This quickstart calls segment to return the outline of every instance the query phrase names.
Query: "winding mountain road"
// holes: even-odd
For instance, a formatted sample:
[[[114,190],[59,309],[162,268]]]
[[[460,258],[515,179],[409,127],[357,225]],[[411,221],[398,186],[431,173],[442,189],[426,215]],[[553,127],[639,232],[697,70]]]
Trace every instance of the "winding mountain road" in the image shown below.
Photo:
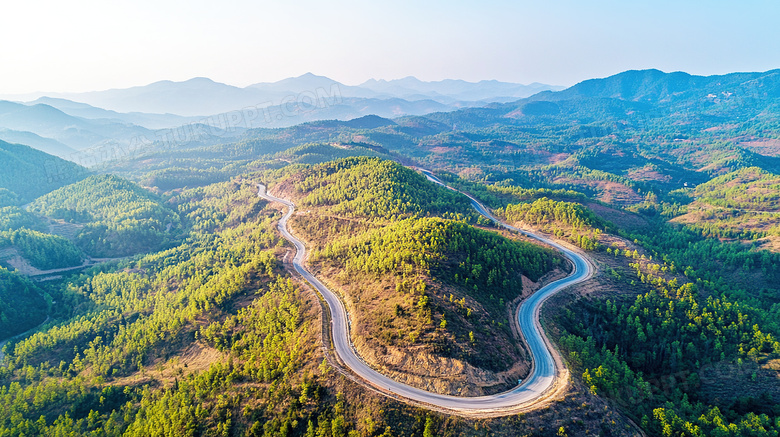
[[[533,367],[528,377],[517,387],[509,391],[492,395],[475,397],[460,397],[433,393],[398,382],[374,370],[358,356],[350,341],[349,320],[344,306],[339,297],[307,270],[304,264],[306,255],[305,245],[288,231],[287,223],[294,212],[294,206],[292,202],[269,195],[264,186],[258,184],[258,195],[267,200],[280,203],[288,207],[288,211],[278,223],[278,228],[282,235],[296,247],[296,254],[293,261],[294,269],[319,292],[330,308],[331,316],[332,341],[337,354],[345,366],[370,385],[382,392],[417,403],[461,414],[481,414],[498,415],[515,411],[519,408],[529,408],[544,398],[555,386],[559,365],[554,358],[552,347],[544,335],[539,322],[539,314],[542,303],[559,290],[588,279],[592,273],[591,265],[578,253],[547,239],[505,224],[493,216],[484,206],[471,196],[465,193],[479,213],[503,227],[526,235],[555,248],[573,263],[574,269],[569,276],[551,283],[536,292],[521,304],[517,314],[519,327],[532,355]],[[427,170],[419,169],[431,181],[452,190]]]

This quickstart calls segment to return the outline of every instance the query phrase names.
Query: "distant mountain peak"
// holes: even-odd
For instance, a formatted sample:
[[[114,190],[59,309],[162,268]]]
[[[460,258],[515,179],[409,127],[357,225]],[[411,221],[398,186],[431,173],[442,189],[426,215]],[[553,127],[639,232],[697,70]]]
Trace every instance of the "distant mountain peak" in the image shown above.
[[[204,83],[213,84],[218,83],[207,77],[195,77],[183,82],[186,83]]]
[[[299,78],[326,78],[327,80],[327,77],[319,75],[314,74],[310,72],[308,72],[296,77]]]

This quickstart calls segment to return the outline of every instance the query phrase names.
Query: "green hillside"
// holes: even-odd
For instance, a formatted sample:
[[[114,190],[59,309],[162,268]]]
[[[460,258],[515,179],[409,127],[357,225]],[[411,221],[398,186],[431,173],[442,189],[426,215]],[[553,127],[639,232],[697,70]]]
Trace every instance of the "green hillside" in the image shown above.
[[[561,238],[565,236],[571,241],[586,250],[595,250],[598,246],[599,235],[608,225],[591,211],[577,203],[551,200],[546,198],[541,198],[532,202],[507,205],[505,209],[500,209],[495,212],[504,217],[511,223],[524,223]]]
[[[17,206],[10,206],[6,207],[0,207],[0,232],[5,231],[11,231],[24,228],[42,231],[45,227],[44,223],[41,218],[34,215]]]
[[[695,197],[713,206],[745,210],[773,212],[780,212],[780,176],[765,171],[755,167],[749,167],[713,179],[704,184],[697,186],[694,192]]]
[[[357,157],[332,161],[308,168],[290,178],[285,185],[291,185],[296,195],[300,197],[301,206],[326,206],[331,212],[348,216],[389,218],[416,215],[426,215],[446,212],[461,213],[471,213],[469,201],[463,196],[429,182],[424,176],[395,162],[376,158]]]
[[[0,248],[13,247],[34,267],[44,270],[64,268],[80,265],[84,259],[83,254],[72,242],[62,237],[22,228],[15,231],[0,232]]]
[[[180,230],[180,222],[178,214],[165,205],[159,197],[128,181],[112,175],[95,175],[77,183],[62,188],[39,198],[30,206],[30,210],[39,214],[84,225],[75,238],[77,245],[92,256],[122,256],[145,252],[159,248],[171,240],[173,235]]]
[[[7,206],[27,203],[42,195],[64,186],[80,180],[87,176],[87,170],[76,164],[23,145],[11,144],[0,141],[0,206]]]
[[[277,159],[288,161],[292,163],[317,164],[334,159],[361,156],[377,157],[383,155],[382,150],[373,150],[371,145],[363,144],[315,144],[306,144],[289,149],[276,155]]]
[[[47,304],[43,297],[43,291],[30,280],[4,268],[0,267],[0,340],[23,332],[41,323],[46,318]]]
[[[509,313],[506,305],[523,293],[522,275],[535,281],[561,264],[561,260],[551,251],[529,243],[510,240],[496,233],[479,229],[462,222],[433,217],[405,220],[362,232],[345,232],[311,255],[311,262],[324,272],[340,272],[332,277],[356,303],[354,307],[357,329],[373,348],[422,346],[428,353],[464,360],[474,366],[494,372],[504,371],[523,359],[509,328]]]
[[[780,177],[757,167],[748,167],[717,177],[684,193],[693,201],[688,203],[673,220],[698,230],[706,236],[724,238],[738,238],[744,240],[758,240],[767,237],[771,240],[776,240],[780,235]]]
[[[356,236],[349,236],[326,246],[319,254],[323,259],[340,260],[348,272],[373,274],[379,276],[390,273],[402,276],[412,267],[415,272],[437,275],[443,280],[464,286],[474,298],[484,305],[497,306],[497,299],[512,300],[522,287],[519,280],[520,275],[524,275],[535,281],[560,263],[553,252],[530,243],[509,240],[493,232],[482,230],[461,222],[437,218],[408,219]]]

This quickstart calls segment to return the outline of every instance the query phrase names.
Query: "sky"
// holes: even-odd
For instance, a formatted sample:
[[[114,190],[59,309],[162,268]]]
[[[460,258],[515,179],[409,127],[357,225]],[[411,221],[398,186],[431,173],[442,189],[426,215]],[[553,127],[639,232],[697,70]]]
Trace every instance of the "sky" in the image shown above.
[[[331,1],[193,0],[89,0],[52,1],[30,0],[4,3],[0,20],[0,94],[19,94],[39,91],[78,92],[143,85],[161,80],[183,81],[198,76],[237,86],[276,81],[310,72],[353,86],[371,78],[391,80],[412,75],[422,80],[461,79],[471,81],[490,79],[528,84],[534,82],[568,86],[589,78],[604,77],[627,70],[652,68],[706,75],[780,68],[780,2],[745,0],[740,2],[715,0],[525,1],[396,0],[392,2],[335,0]]]

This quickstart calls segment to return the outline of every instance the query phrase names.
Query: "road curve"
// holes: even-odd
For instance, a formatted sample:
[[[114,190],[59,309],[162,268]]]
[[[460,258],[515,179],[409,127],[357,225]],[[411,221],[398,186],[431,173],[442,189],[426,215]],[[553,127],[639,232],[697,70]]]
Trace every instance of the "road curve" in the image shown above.
[[[294,206],[292,202],[269,195],[264,186],[258,184],[258,196],[267,200],[280,203],[288,207],[288,211],[278,223],[278,228],[282,235],[296,247],[296,254],[293,261],[294,269],[319,292],[330,308],[331,316],[332,341],[337,354],[345,366],[366,382],[383,392],[418,403],[465,414],[485,413],[494,414],[532,404],[541,399],[555,384],[557,367],[538,321],[541,304],[552,295],[564,288],[586,280],[591,274],[591,267],[581,255],[552,241],[505,224],[493,216],[481,203],[467,194],[473,206],[479,213],[507,229],[521,233],[555,248],[573,263],[574,268],[571,274],[540,289],[521,304],[518,311],[518,324],[532,355],[533,363],[531,372],[521,385],[509,391],[492,395],[475,397],[460,397],[433,393],[398,382],[374,370],[359,357],[351,344],[347,313],[340,299],[304,267],[306,252],[305,245],[288,231],[287,223],[294,212]],[[427,170],[419,169],[432,181],[450,189]]]

